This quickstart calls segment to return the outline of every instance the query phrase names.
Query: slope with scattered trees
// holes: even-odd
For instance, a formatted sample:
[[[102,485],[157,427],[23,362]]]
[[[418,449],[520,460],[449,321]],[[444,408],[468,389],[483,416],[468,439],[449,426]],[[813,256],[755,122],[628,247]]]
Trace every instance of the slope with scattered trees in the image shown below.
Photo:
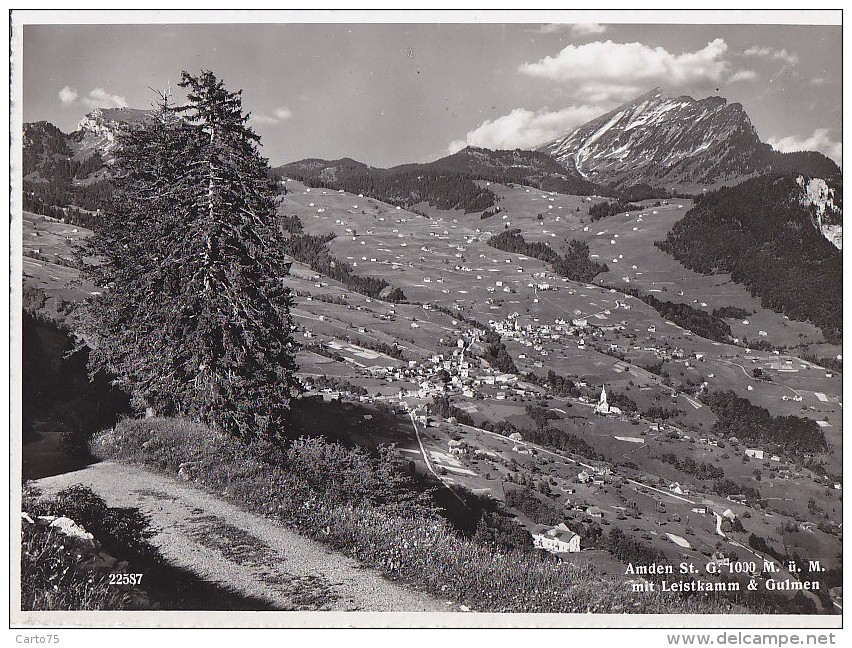
[[[312,270],[342,283],[356,292],[375,298],[393,302],[402,302],[407,299],[400,288],[392,288],[388,282],[383,279],[355,274],[351,265],[334,257],[328,247],[328,243],[335,238],[333,234],[318,236],[302,233],[301,222],[296,228],[291,218],[285,224],[291,228],[291,234],[282,243],[284,252],[297,261],[310,266]]]

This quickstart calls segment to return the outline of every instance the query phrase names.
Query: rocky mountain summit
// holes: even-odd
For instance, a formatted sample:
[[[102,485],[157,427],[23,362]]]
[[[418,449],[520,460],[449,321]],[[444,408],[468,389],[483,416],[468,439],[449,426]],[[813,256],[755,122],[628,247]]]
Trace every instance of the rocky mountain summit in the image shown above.
[[[733,185],[755,175],[791,169],[813,175],[837,173],[838,169],[833,162],[821,154],[809,153],[783,155],[762,142],[742,106],[717,96],[697,100],[687,96],[666,98],[658,87],[542,146],[538,150],[550,154],[570,170],[574,170],[588,180],[621,188],[642,184],[669,191],[697,193],[724,185]]]
[[[77,131],[68,136],[78,144],[78,149],[81,154],[99,152],[108,162],[115,144],[116,134],[120,129],[149,119],[151,115],[151,111],[128,108],[114,108],[104,109],[98,108],[83,117],[79,123]]]

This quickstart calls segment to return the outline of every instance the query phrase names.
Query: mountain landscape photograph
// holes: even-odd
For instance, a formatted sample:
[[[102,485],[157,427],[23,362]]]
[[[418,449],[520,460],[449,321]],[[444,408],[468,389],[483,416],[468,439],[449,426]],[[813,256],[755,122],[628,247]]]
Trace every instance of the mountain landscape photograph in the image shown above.
[[[211,11],[185,22],[136,13],[62,20],[48,12],[12,12],[11,372],[21,397],[12,397],[12,622],[31,624],[175,626],[316,625],[583,627],[592,614],[656,628],[671,614],[679,626],[772,625],[781,617],[808,628],[839,628],[842,620],[843,486],[842,28],[839,11],[805,11],[801,22],[773,12],[742,12],[740,25],[705,13],[673,22],[657,11],[624,23],[612,12],[584,13],[519,11],[497,18],[482,12],[351,14],[326,22],[309,12],[246,14],[221,23]]]

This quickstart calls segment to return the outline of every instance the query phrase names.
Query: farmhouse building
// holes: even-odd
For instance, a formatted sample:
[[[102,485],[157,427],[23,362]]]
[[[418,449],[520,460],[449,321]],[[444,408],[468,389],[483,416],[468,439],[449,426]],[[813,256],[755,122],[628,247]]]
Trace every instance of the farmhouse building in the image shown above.
[[[462,455],[467,454],[468,450],[466,441],[460,440],[456,440],[450,439],[448,443],[449,450],[450,454],[455,454]]]
[[[591,506],[586,510],[586,514],[592,517],[599,518],[603,518],[604,514],[603,510],[596,506]]]
[[[551,553],[573,553],[581,551],[580,542],[580,536],[569,529],[563,522],[552,528],[543,525],[536,525],[532,531],[533,542],[535,547],[543,549]]]

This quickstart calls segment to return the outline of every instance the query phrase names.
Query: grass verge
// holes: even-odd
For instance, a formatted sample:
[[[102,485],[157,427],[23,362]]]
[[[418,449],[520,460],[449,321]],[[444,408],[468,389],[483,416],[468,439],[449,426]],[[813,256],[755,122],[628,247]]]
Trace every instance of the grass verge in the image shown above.
[[[282,448],[259,440],[248,445],[215,433],[200,425],[177,419],[129,419],[93,438],[93,452],[104,458],[134,463],[190,481],[251,511],[273,519],[414,587],[484,612],[639,613],[720,613],[728,610],[727,602],[702,595],[685,598],[660,592],[634,593],[623,580],[604,577],[583,566],[572,566],[540,552],[527,553],[479,545],[455,532],[421,493],[413,489],[408,477],[397,469],[392,451],[383,451],[377,460],[358,448],[349,448],[317,438],[301,438]]]
[[[110,572],[126,572],[127,563],[120,563],[111,556],[100,542],[81,540],[42,523],[23,520],[21,542],[21,610],[135,610],[155,607],[145,595],[128,587],[109,584]],[[37,522],[40,516],[70,518],[80,528],[102,531],[105,525],[116,525],[106,543],[123,547],[125,551],[150,551],[147,544],[147,526],[145,518],[117,509],[109,509],[102,500],[89,489],[79,486],[71,487],[50,498],[41,498],[39,490],[27,485],[23,491],[22,509]]]
[[[280,609],[266,600],[245,595],[223,585],[205,582],[192,572],[170,564],[149,541],[152,534],[147,517],[135,508],[108,507],[102,498],[88,488],[77,484],[47,498],[29,483],[23,489],[22,510],[35,520],[40,516],[66,517],[94,536],[95,544],[77,542],[53,528],[36,523],[22,522],[21,555],[21,610],[192,610],[263,611]],[[118,585],[109,583],[110,573],[141,573],[144,577],[140,585]]]

